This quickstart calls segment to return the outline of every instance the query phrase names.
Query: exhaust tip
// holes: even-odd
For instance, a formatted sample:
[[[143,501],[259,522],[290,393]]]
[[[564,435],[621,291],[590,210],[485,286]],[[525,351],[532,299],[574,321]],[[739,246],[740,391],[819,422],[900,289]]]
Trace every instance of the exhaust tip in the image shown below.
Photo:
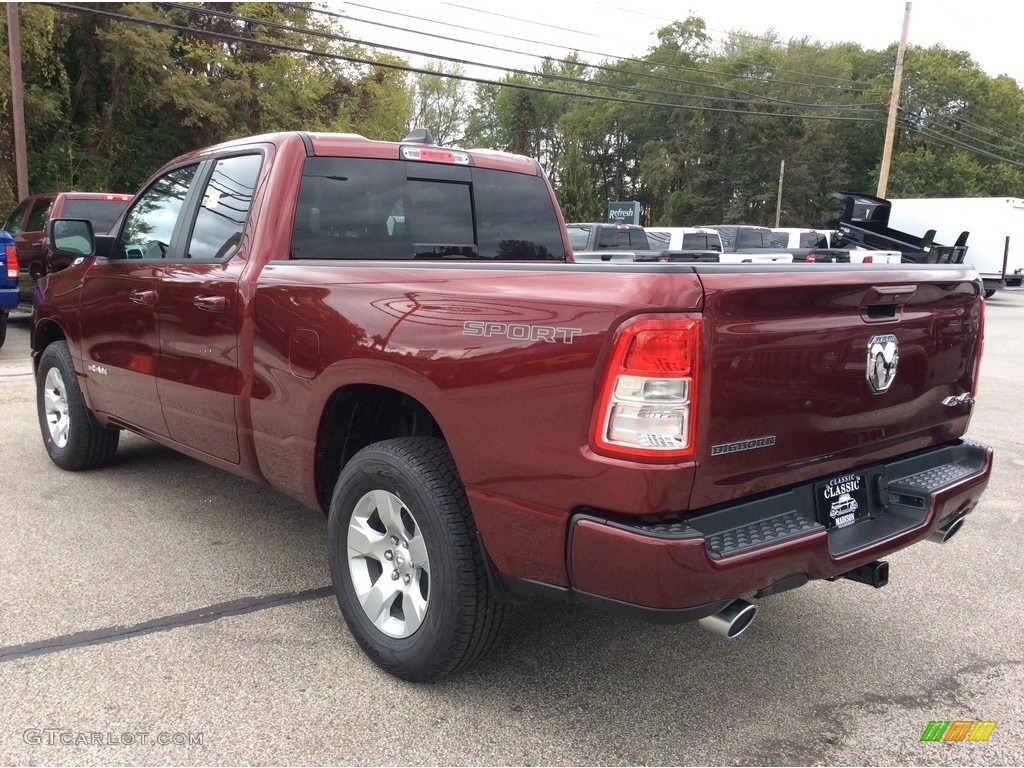
[[[707,631],[727,639],[734,639],[744,632],[752,622],[757,612],[757,606],[742,599],[736,599],[719,612],[698,620],[698,624]]]
[[[929,536],[929,540],[935,543],[944,544],[954,537],[963,527],[966,517],[966,512],[956,517],[949,522],[937,529]]]

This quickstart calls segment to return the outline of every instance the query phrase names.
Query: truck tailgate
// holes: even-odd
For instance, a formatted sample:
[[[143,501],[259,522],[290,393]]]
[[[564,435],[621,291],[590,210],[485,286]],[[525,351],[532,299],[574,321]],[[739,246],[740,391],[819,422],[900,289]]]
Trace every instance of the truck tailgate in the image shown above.
[[[689,509],[701,509],[733,499],[778,488],[782,477],[789,485],[958,439],[968,427],[983,317],[981,287],[974,270],[963,268],[902,267],[898,269],[815,267],[809,265],[794,273],[791,269],[750,272],[697,267],[706,292],[703,364],[699,389],[697,474]]]

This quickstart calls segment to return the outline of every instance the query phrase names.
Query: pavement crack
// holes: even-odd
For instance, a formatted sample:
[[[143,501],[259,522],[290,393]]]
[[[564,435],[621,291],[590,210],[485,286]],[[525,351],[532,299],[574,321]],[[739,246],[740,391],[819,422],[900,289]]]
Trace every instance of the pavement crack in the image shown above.
[[[128,639],[178,628],[212,622],[225,617],[241,615],[280,606],[320,599],[334,594],[333,587],[325,586],[300,591],[245,598],[219,603],[190,611],[170,615],[127,626],[116,626],[83,631],[18,645],[0,647],[0,662],[5,662]]]

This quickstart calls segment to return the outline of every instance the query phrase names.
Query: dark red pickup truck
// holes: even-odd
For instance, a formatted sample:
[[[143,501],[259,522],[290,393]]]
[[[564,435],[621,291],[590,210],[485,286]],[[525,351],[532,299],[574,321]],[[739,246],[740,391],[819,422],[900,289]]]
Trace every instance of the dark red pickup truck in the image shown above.
[[[984,317],[979,276],[966,266],[574,264],[563,218],[538,162],[497,152],[452,150],[413,140],[391,144],[350,136],[287,133],[230,142],[172,161],[142,189],[108,236],[95,236],[86,221],[53,221],[50,239],[73,265],[44,279],[32,333],[41,433],[53,462],[70,471],[111,463],[121,429],[129,429],[218,467],[273,486],[328,514],[331,573],[342,612],[353,634],[374,662],[407,680],[433,679],[469,665],[492,647],[511,597],[531,594],[583,601],[664,621],[700,620],[706,628],[734,637],[751,621],[756,600],[816,579],[850,578],[880,586],[887,581],[886,555],[919,541],[952,537],[977,504],[990,476],[991,450],[965,440],[978,374]]]

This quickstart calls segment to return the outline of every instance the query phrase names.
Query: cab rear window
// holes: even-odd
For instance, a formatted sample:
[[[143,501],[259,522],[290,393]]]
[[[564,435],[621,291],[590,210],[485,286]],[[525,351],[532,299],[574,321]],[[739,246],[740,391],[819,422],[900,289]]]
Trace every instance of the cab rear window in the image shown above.
[[[66,200],[61,214],[61,218],[76,219],[86,219],[92,223],[94,231],[100,234],[108,232],[120,214],[127,206],[129,201],[125,200]]]
[[[704,233],[688,233],[683,235],[682,248],[685,250],[693,249],[698,250],[706,250],[721,251],[721,246],[720,236],[710,236]]]
[[[408,161],[353,158],[309,158],[305,165],[294,222],[291,259],[478,259],[501,260],[565,260],[565,254],[555,210],[542,177],[463,166],[441,165]]]

